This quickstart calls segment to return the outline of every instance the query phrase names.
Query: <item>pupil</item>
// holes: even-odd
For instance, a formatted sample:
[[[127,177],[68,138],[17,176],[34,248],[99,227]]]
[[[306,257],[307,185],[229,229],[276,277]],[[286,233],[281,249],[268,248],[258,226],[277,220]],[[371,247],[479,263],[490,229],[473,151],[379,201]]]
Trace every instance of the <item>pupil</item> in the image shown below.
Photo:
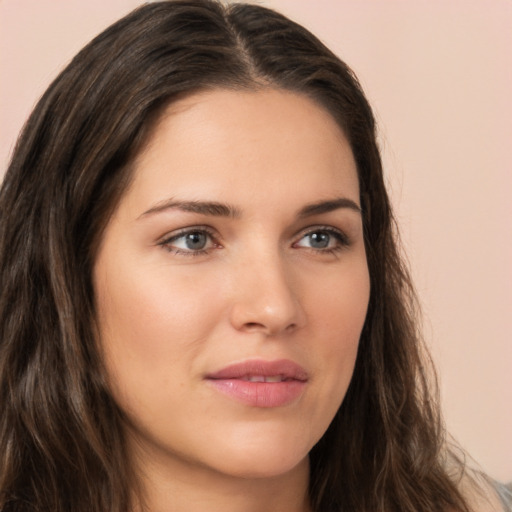
[[[206,244],[206,237],[204,233],[198,232],[194,232],[186,235],[186,244],[188,249],[199,250],[203,249]]]
[[[325,248],[329,245],[330,235],[326,233],[320,232],[316,233],[314,233],[310,235],[311,239],[311,243],[312,247],[317,248]]]

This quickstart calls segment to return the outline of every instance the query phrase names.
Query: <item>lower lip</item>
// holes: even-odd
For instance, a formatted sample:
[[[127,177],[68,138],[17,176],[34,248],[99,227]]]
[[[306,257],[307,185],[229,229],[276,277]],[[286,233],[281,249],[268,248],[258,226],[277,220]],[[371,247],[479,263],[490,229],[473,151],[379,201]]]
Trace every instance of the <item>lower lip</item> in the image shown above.
[[[222,393],[236,400],[244,403],[250,406],[264,408],[280,407],[290,404],[299,398],[305,389],[306,381],[294,380],[268,383],[266,382],[253,382],[240,379],[208,379],[208,382],[216,389]]]

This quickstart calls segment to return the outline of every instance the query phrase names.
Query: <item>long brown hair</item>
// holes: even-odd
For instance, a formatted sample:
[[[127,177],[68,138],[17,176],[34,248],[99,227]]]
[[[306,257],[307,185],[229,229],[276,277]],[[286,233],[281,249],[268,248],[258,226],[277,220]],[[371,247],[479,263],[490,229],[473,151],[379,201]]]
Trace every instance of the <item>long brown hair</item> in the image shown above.
[[[127,512],[136,480],[126,455],[122,414],[109,394],[95,341],[94,322],[95,316],[91,270],[102,231],[130,179],[130,165],[159,111],[175,99],[205,88],[248,88],[273,87],[304,93],[329,111],[347,135],[358,167],[365,239],[371,283],[371,296],[354,375],[345,398],[330,427],[311,453],[310,502],[314,511],[400,511],[467,510],[464,500],[446,469],[443,433],[428,363],[417,328],[414,294],[397,248],[396,231],[384,183],[373,114],[352,71],[304,28],[266,8],[241,4],[225,6],[210,0],[175,0],[144,5],[107,29],[86,46],[54,81],[39,102],[20,136],[0,193],[0,503],[1,511],[98,511]]]

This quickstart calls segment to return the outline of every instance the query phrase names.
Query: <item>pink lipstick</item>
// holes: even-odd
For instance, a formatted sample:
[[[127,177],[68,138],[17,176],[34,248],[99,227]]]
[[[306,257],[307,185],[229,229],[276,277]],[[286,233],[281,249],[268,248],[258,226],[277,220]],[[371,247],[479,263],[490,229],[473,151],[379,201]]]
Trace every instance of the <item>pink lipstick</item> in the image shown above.
[[[262,360],[249,360],[244,362],[230,365],[216,372],[206,376],[206,380],[216,389],[222,393],[250,406],[265,408],[280,407],[291,403],[303,393],[308,380],[308,374],[302,367],[289,360],[266,361]]]

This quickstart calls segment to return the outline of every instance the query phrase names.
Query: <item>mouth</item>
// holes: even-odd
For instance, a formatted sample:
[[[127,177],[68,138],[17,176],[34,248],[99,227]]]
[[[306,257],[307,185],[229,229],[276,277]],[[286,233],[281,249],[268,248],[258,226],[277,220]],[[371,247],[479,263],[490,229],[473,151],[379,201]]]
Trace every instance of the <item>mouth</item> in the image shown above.
[[[286,381],[293,380],[282,375],[270,376],[256,375],[253,375],[249,376],[243,376],[240,380],[251,382],[282,382]]]
[[[261,360],[250,360],[230,365],[205,377],[206,381],[215,389],[224,395],[248,406],[264,408],[280,407],[291,404],[298,400],[305,390],[308,380],[308,374],[302,367],[290,360],[267,361]]]

